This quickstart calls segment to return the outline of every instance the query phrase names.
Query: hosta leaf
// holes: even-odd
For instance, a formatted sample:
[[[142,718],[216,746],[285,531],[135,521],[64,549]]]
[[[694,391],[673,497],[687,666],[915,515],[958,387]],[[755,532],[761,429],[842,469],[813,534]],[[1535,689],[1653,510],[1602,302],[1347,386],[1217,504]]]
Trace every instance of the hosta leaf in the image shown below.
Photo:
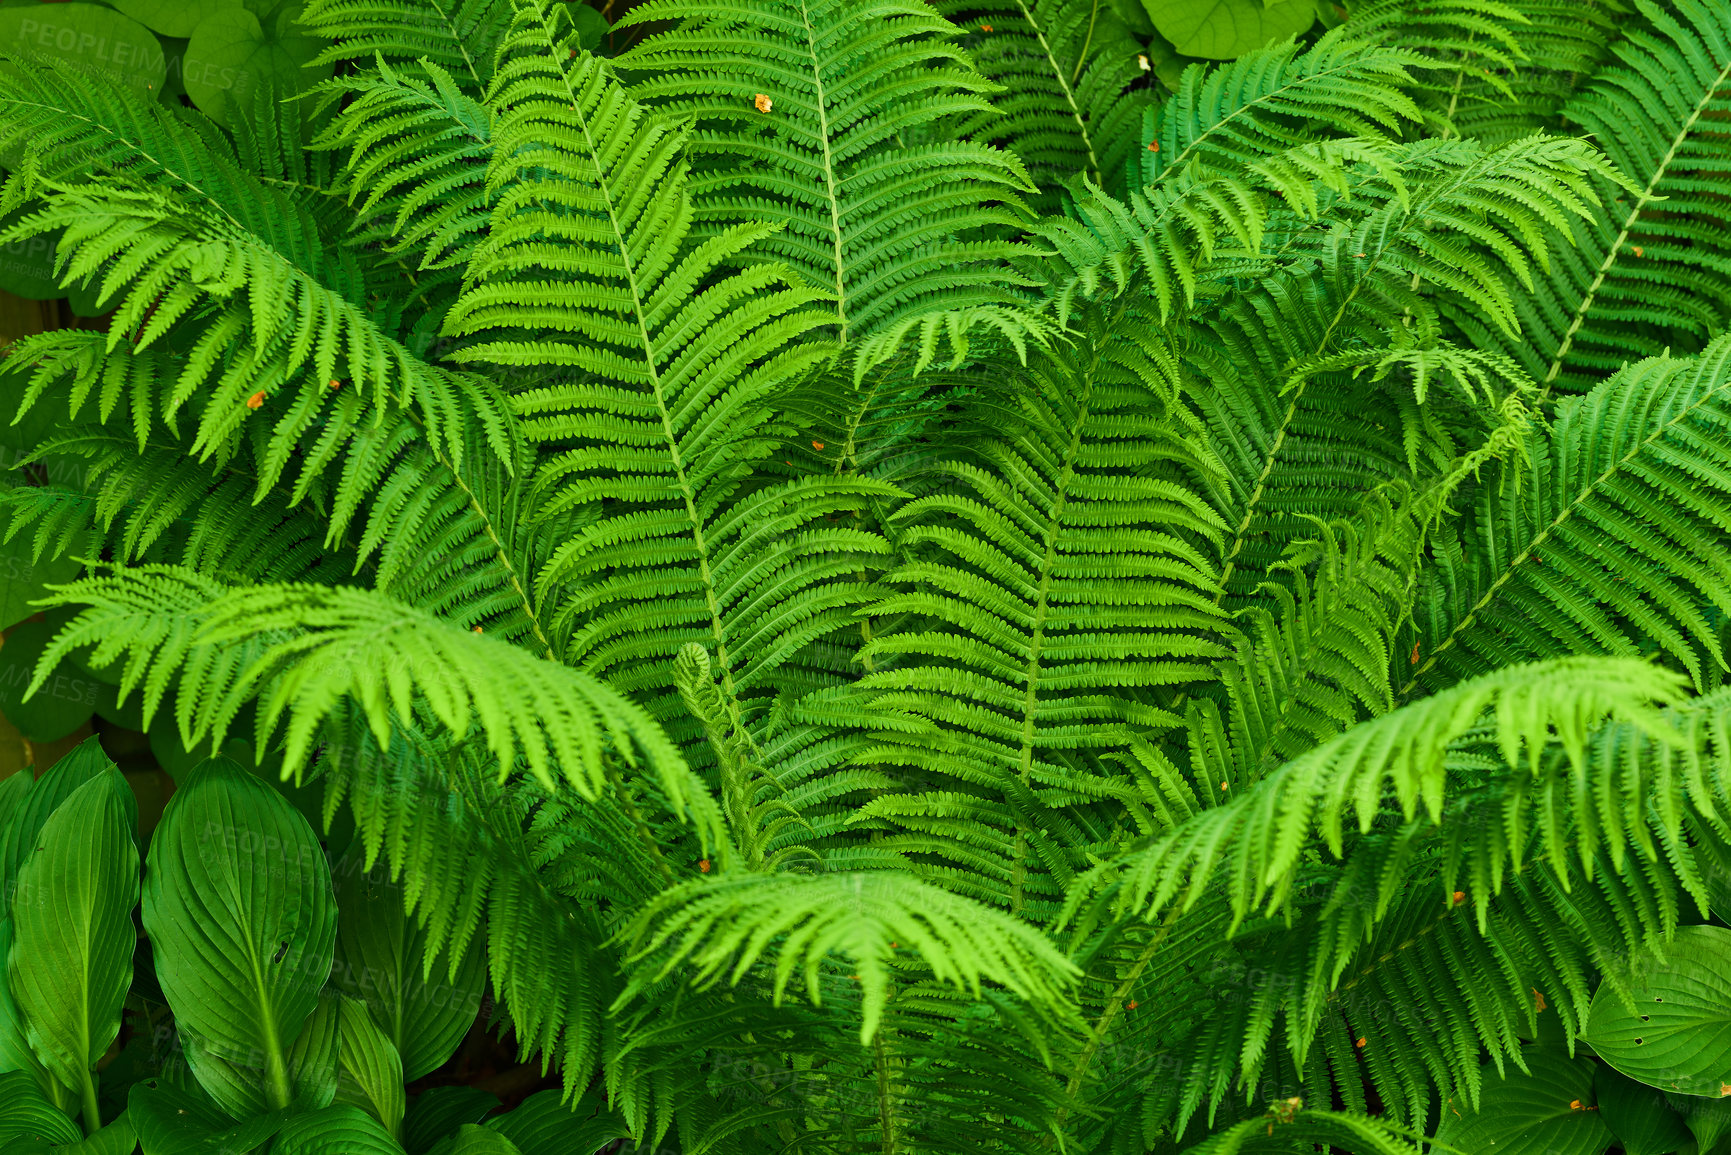
[[[91,717],[103,684],[66,664],[50,675],[34,694],[25,695],[36,666],[57,628],[48,622],[27,622],[12,629],[0,654],[0,710],[31,742],[53,742],[70,735]]]
[[[428,1155],[524,1155],[521,1149],[498,1132],[475,1124],[464,1124],[452,1135],[434,1147]]]
[[[237,1123],[222,1113],[207,1095],[160,1080],[149,1080],[135,1084],[129,1094],[127,1115],[138,1136],[144,1155],[231,1155],[235,1152],[251,1152],[262,1145],[280,1130],[291,1112],[285,1109]]]
[[[339,995],[340,1046],[338,1100],[361,1108],[377,1119],[394,1138],[401,1137],[405,1103],[403,1067],[395,1047],[374,1021],[365,1002]]]
[[[1634,1080],[1675,1093],[1711,1097],[1731,1096],[1731,929],[1704,925],[1682,927],[1660,953],[1650,950],[1631,958],[1629,980],[1634,1006],[1625,1005],[1609,984],[1603,984],[1593,998],[1586,1036],[1600,1058]]]
[[[328,865],[310,825],[273,788],[228,759],[218,759],[193,772],[170,802],[152,840],[143,901],[144,926],[154,945],[157,976],[183,1036],[193,1035],[204,1050],[253,1073],[266,1103],[275,1109],[288,1105],[293,1096],[286,1052],[315,1006],[332,964],[336,914]],[[247,1105],[223,1102],[232,1111]]]
[[[0,890],[9,890],[23,860],[33,848],[38,834],[54,810],[87,781],[115,765],[93,736],[62,757],[33,784],[22,774],[25,786],[0,839]],[[128,791],[122,801],[128,807],[129,829],[137,830],[136,798]]]
[[[1661,1091],[1630,1079],[1607,1064],[1599,1066],[1594,1078],[1594,1094],[1602,1119],[1628,1155],[1670,1155],[1691,1141],[1691,1134],[1682,1116],[1670,1107]]]
[[[629,1138],[632,1132],[622,1118],[608,1107],[600,1096],[592,1092],[581,1097],[575,1104],[567,1105],[558,1091],[543,1091],[529,1097],[516,1109],[487,1120],[486,1127],[509,1139],[526,1155],[591,1155],[615,1140]]]
[[[69,1087],[85,1086],[85,1104],[95,1104],[93,1067],[119,1033],[122,1005],[131,982],[136,933],[131,915],[139,893],[139,861],[125,802],[133,796],[119,772],[112,765],[80,786],[46,821],[19,871],[11,905],[14,940],[9,954],[8,977],[32,1049],[47,1070]]]
[[[501,1104],[496,1095],[478,1088],[460,1085],[430,1088],[416,1096],[406,1109],[404,1124],[403,1144],[409,1155],[424,1155],[439,1141],[465,1123],[478,1123],[493,1109]]]
[[[134,1155],[138,1145],[138,1140],[128,1112],[124,1112],[93,1135],[87,1137],[76,1143],[55,1148],[56,1155]]]
[[[319,1111],[297,1116],[284,1126],[272,1148],[272,1155],[401,1155],[402,1150],[376,1120],[360,1109],[348,1104],[336,1104]]]
[[[1266,5],[1263,0],[1142,0],[1159,33],[1170,41],[1180,54],[1214,60],[1228,60],[1307,30],[1315,21],[1315,7],[1306,0],[1286,0]]]
[[[1501,1079],[1487,1062],[1476,1114],[1460,1101],[1445,1104],[1436,1139],[1468,1152],[1496,1151],[1500,1155],[1600,1155],[1613,1139],[1598,1111],[1591,1110],[1595,1063],[1583,1057],[1571,1058],[1560,1050],[1529,1048],[1524,1056],[1530,1075],[1510,1065]]]
[[[206,17],[191,31],[185,59],[184,85],[194,104],[219,123],[231,124],[247,110],[261,88],[290,94],[330,75],[331,67],[305,68],[326,47],[324,40],[306,33],[299,23],[300,4],[285,4],[263,19],[242,7],[227,8]]]
[[[141,91],[160,92],[166,75],[165,55],[159,41],[147,28],[108,7],[83,2],[0,9],[0,41],[8,54],[64,63],[84,75],[116,80]]]
[[[341,1043],[340,1024],[340,994],[328,986],[320,993],[316,1007],[303,1026],[290,1049],[288,1062],[294,1087],[295,1106],[302,1110],[317,1110],[329,1106],[336,1100],[339,1082],[338,1066]]]
[[[16,1071],[0,1075],[0,1144],[11,1145],[22,1139],[37,1138],[53,1143],[76,1143],[81,1137],[79,1128],[67,1115],[54,1107],[42,1094],[33,1075],[26,1071]]]
[[[478,1014],[486,977],[485,958],[477,935],[453,969],[447,957],[426,958],[426,933],[404,914],[403,883],[391,881],[382,866],[371,873],[362,870],[363,852],[358,842],[334,867],[339,917],[334,983],[348,995],[362,999],[401,1058],[403,1081],[412,1081],[438,1068],[453,1055]]]
[[[202,19],[225,11],[244,8],[242,0],[112,0],[114,8],[163,36],[185,38],[190,36]]]

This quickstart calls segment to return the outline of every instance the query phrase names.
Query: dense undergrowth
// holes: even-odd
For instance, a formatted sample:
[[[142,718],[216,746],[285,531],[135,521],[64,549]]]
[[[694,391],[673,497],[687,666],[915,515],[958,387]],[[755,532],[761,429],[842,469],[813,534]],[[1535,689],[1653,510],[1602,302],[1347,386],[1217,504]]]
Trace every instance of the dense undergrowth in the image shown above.
[[[21,1151],[354,1153],[843,1152],[1722,1154],[1731,1148],[1731,93],[1731,5],[1722,0],[939,0],[655,0],[606,12],[553,0],[117,1],[0,5],[0,237],[9,289],[0,704],[21,771],[0,779],[0,1137]]]

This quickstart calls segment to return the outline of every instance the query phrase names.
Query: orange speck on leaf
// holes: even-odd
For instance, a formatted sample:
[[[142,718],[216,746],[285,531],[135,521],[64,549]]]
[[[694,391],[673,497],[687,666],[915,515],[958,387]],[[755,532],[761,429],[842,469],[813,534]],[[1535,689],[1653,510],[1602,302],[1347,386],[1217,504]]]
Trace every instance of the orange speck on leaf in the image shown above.
[[[1160,148],[1159,144],[1156,140],[1155,142],[1150,142],[1148,146],[1148,151],[1154,152],[1158,152]]]
[[[480,625],[475,625],[472,630],[472,632],[478,635],[483,633],[483,627]]]
[[[1356,1040],[1355,1047],[1362,1048],[1366,1046],[1367,1041],[1366,1037],[1361,1036]]]
[[[1356,258],[1363,259],[1366,257],[1366,254],[1362,252],[1355,254]]]
[[[1721,1097],[1731,1097],[1731,1084],[1722,1084],[1719,1093]]]
[[[1152,66],[1148,57],[1146,54],[1139,54],[1137,58],[1139,66],[1142,71],[1150,71]]]
[[[1228,782],[1223,781],[1220,785],[1220,789],[1225,792],[1228,788]]]
[[[1583,1109],[1580,1099],[1572,1099],[1569,1105],[1571,1110],[1579,1110]]]
[[[1465,901],[1466,895],[1464,891],[1453,891],[1452,898],[1453,905],[1459,905]]]
[[[1546,1009],[1547,1005],[1546,1001],[1542,993],[1535,988],[1530,991],[1533,994],[1535,1003],[1535,1012],[1541,1012]]]
[[[759,93],[754,96],[754,105],[759,112],[767,114],[772,110],[773,102],[767,94]]]
[[[339,389],[341,385],[341,380],[334,379],[328,382],[328,388],[334,390]]]
[[[980,26],[982,32],[986,32],[989,33],[993,31],[992,25],[983,23]]]
[[[1137,1008],[1139,1002],[1132,1000],[1126,1003],[1126,1010],[1133,1010]]]
[[[815,440],[811,443],[814,450],[819,451],[823,451],[825,448],[825,443]]]
[[[1420,646],[1419,641],[1415,640],[1409,659],[1409,664],[1416,664],[1420,658]]]
[[[1632,247],[1634,254],[1638,257],[1643,257],[1643,251],[1642,246],[1637,245]]]
[[[699,865],[700,872],[704,873],[708,873],[710,869],[710,862],[707,858],[700,860]]]
[[[260,391],[248,398],[246,403],[248,408],[255,410],[262,407],[266,398],[266,392]]]

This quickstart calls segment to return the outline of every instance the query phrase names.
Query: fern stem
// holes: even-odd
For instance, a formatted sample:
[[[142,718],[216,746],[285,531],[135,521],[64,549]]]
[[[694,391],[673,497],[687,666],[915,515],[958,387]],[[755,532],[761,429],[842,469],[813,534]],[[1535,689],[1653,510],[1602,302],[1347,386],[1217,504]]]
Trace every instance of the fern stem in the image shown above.
[[[1507,568],[1486,591],[1463,618],[1452,627],[1449,633],[1401,689],[1398,696],[1403,699],[1411,693],[1421,676],[1435,665],[1439,657],[1450,649],[1462,634],[1514,576],[1519,566],[1534,556],[1546,540],[1610,479],[1676,425],[1689,418],[1695,411],[1731,389],[1731,382],[1703,395],[1637,444],[1621,459],[1613,463],[1556,515],[1551,523],[1534,537],[1520,555],[1511,560]]]
[[[1596,299],[1596,295],[1619,258],[1622,248],[1640,215],[1657,194],[1657,190],[1677,152],[1713,99],[1731,76],[1731,62],[1729,60],[1713,82],[1707,86],[1699,101],[1674,136],[1666,153],[1660,161],[1647,185],[1629,211],[1615,240],[1607,252],[1595,276],[1577,309],[1544,378],[1540,402],[1547,401],[1563,363],[1572,348],[1572,343]]]
[[[594,180],[606,206],[607,222],[626,272],[625,280],[631,295],[632,314],[644,353],[644,366],[697,551],[699,568],[726,703],[734,728],[751,744],[741,716],[728,653],[702,519],[696,507],[694,490],[671,418],[656,343],[649,332],[638,270],[627,233],[620,225],[617,199],[613,195],[605,166],[597,162]],[[576,119],[590,157],[600,158],[606,152],[593,136],[588,117],[580,112]],[[582,96],[572,84],[568,70],[558,70],[570,109],[580,110]]]
[[[1094,0],[1090,10],[1090,16],[1087,34],[1077,54],[1076,62],[1071,77],[1072,84],[1078,81],[1082,70],[1086,62],[1088,50],[1091,46],[1092,38],[1096,27],[1099,8],[1099,0]]]
[[[899,1145],[899,1138],[896,1127],[889,1073],[889,1056],[883,1040],[885,1031],[881,1028],[874,1034],[872,1042],[874,1071],[876,1076],[877,1101],[880,1129],[882,1155],[894,1155]]]
[[[810,57],[813,82],[816,92],[815,104],[823,153],[823,170],[826,196],[830,212],[830,227],[835,269],[836,308],[840,328],[839,343],[845,347],[849,325],[846,309],[845,267],[840,219],[839,191],[834,165],[829,124],[826,90],[815,42],[816,32],[811,20],[808,5],[802,0],[800,8],[801,20],[805,30],[807,50]]]
[[[553,645],[544,631],[538,615],[503,542],[477,496],[467,484],[455,464],[447,461],[429,438],[427,443],[432,450],[435,459],[445,466],[469,502],[471,509],[480,520],[483,528],[494,547],[500,563],[506,571],[510,584],[520,601],[536,638],[544,648],[545,657],[551,661],[558,661]]]
[[[605,772],[618,800],[621,810],[632,825],[639,839],[644,845],[664,882],[671,886],[675,881],[675,874],[661,847],[636,804],[624,779],[617,766],[609,760]]]
[[[1085,117],[1078,104],[1072,85],[1065,77],[1062,67],[1056,59],[1051,45],[1026,0],[1016,0],[1018,8],[1037,39],[1075,120],[1088,155],[1091,172],[1095,183],[1103,183],[1102,173]]]
[[[1092,1063],[1113,1023],[1123,1008],[1133,987],[1168,937],[1180,913],[1179,906],[1170,907],[1160,927],[1139,954],[1115,989],[1111,998],[1091,1027],[1088,1039],[1073,1068],[1066,1090],[1066,1103],[1058,1110],[1055,1130],[1059,1132],[1068,1118],[1080,1092],[1088,1068]],[[1047,1146],[1051,1145],[1052,1137],[1048,1137]]]

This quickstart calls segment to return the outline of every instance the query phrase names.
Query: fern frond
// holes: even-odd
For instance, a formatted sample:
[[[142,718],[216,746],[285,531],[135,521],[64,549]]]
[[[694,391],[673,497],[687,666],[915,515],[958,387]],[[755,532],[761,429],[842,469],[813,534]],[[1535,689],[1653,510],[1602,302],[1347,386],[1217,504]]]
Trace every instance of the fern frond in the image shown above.
[[[1402,696],[1447,685],[1504,664],[1566,653],[1663,653],[1703,689],[1716,684],[1712,672],[1727,665],[1710,606],[1731,613],[1731,574],[1717,545],[1731,525],[1723,499],[1727,423],[1731,421],[1731,338],[1722,338],[1694,358],[1654,358],[1628,367],[1584,397],[1561,402],[1553,427],[1527,463],[1500,467],[1518,486],[1487,483],[1476,490],[1473,512],[1451,542],[1438,542],[1417,611],[1422,659],[1400,689]]]
[[[1070,0],[940,0],[935,9],[962,28],[979,70],[1003,87],[990,112],[980,114],[962,127],[971,139],[1009,149],[1022,158],[1041,193],[1036,205],[1047,213],[1058,207],[1065,186],[1079,177],[1115,193],[1127,192],[1132,183],[1137,132],[1156,102],[1139,59],[1145,48],[1110,5]]]
[[[1498,342],[1550,391],[1583,393],[1624,364],[1669,350],[1694,351],[1724,330],[1731,293],[1731,236],[1725,228],[1723,172],[1731,165],[1731,146],[1714,127],[1731,109],[1731,30],[1722,5],[1708,0],[1681,0],[1672,6],[1637,0],[1640,22],[1614,45],[1615,57],[1563,110],[1563,117],[1607,152],[1630,187],[1589,221],[1574,227],[1575,250],[1566,252],[1522,308],[1520,341],[1497,336],[1468,310],[1451,310],[1451,318],[1478,343]]]
[[[95,644],[94,662],[105,667],[124,657],[121,694],[142,688],[146,720],[154,713],[170,680],[178,676],[177,708],[188,749],[211,737],[219,747],[231,717],[248,698],[269,691],[260,715],[260,736],[268,737],[285,717],[285,774],[304,766],[324,721],[345,699],[358,703],[381,746],[389,743],[393,716],[411,718],[418,708],[459,739],[477,726],[500,765],[509,768],[520,754],[536,778],[551,789],[558,775],[588,799],[603,788],[602,748],[606,743],[632,766],[640,759],[676,800],[691,788],[684,763],[653,722],[630,702],[591,677],[475,634],[369,591],[302,585],[240,587],[230,592],[186,570],[151,565],[93,577],[63,588],[61,602],[86,606],[47,648],[35,676],[39,681],[73,648]],[[216,653],[246,658],[212,666]]]
[[[1528,665],[1508,666],[1359,725],[1282,766],[1240,796],[1193,819],[1116,865],[1096,869],[1090,885],[1109,884],[1117,910],[1160,909],[1175,901],[1186,907],[1195,903],[1220,869],[1229,873],[1228,900],[1240,920],[1260,903],[1276,909],[1290,898],[1302,849],[1312,832],[1335,854],[1340,854],[1348,810],[1356,813],[1361,829],[1367,829],[1388,789],[1407,818],[1422,804],[1432,823],[1443,817],[1448,745],[1494,709],[1498,750],[1507,763],[1536,765],[1543,746],[1538,737],[1553,732],[1573,760],[1583,758],[1589,729],[1606,716],[1643,723],[1650,733],[1664,733],[1651,705],[1673,699],[1682,685],[1680,677],[1637,660],[1581,657]],[[1068,906],[1073,910],[1087,888],[1073,892]]]
[[[690,882],[663,892],[637,916],[628,931],[639,956],[655,956],[663,977],[682,962],[693,963],[699,983],[725,977],[736,983],[774,938],[787,935],[775,959],[773,991],[777,1002],[796,973],[803,976],[809,998],[820,1001],[819,966],[832,951],[844,954],[856,965],[863,998],[860,1041],[870,1042],[879,1025],[888,995],[890,960],[896,948],[916,951],[938,981],[962,986],[978,996],[982,981],[998,984],[1027,999],[1059,1001],[1074,968],[1038,931],[1023,922],[903,874],[876,871],[817,875],[743,875]]]
[[[314,61],[315,65],[383,58],[396,64],[408,77],[423,78],[437,68],[473,96],[478,96],[491,80],[496,50],[510,21],[510,0],[426,0],[412,5],[388,0],[307,0],[298,20],[314,33],[332,42]]]
[[[675,21],[673,30],[651,34],[618,60],[637,99],[693,124],[695,220],[710,228],[750,221],[776,225],[776,233],[759,238],[749,253],[783,261],[834,301],[838,340],[843,345],[924,311],[1010,303],[1006,288],[1016,281],[1003,262],[1029,251],[1010,237],[1031,219],[1021,198],[1034,190],[1014,153],[954,138],[962,123],[992,110],[984,95],[995,90],[955,45],[956,31],[924,5],[900,0],[820,0],[814,3],[759,0],[722,9],[689,0],[651,0],[630,10],[622,26]]]

